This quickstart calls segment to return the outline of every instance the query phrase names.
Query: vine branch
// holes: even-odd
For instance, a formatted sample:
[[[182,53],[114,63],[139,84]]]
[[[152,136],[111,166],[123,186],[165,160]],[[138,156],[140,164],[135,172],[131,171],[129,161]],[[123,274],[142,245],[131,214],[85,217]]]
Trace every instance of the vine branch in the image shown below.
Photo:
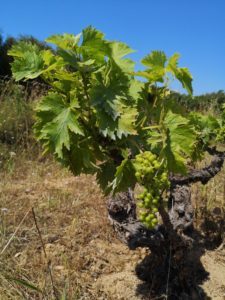
[[[200,182],[205,185],[212,178],[220,171],[223,165],[225,158],[225,152],[221,152],[217,150],[215,149],[217,148],[209,148],[209,147],[206,149],[209,154],[213,156],[211,163],[207,166],[199,170],[194,170],[190,171],[188,175],[186,176],[171,175],[170,178],[171,183],[173,186],[178,185],[188,185],[193,183]]]

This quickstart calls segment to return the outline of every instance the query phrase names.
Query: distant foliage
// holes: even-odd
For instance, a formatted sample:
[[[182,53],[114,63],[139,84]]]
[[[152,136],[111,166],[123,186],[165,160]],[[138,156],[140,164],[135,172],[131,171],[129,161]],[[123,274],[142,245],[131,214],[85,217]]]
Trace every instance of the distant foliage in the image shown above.
[[[2,36],[0,36],[0,76],[3,77],[9,77],[13,74],[11,74],[11,70],[10,63],[12,62],[12,58],[9,56],[7,54],[12,45],[16,43],[16,39],[11,37],[8,38],[4,41]]]
[[[220,91],[201,95],[193,97],[189,95],[174,93],[173,94],[173,98],[177,100],[179,104],[180,104],[185,107],[188,111],[195,111],[204,112],[208,113],[209,111],[214,114],[220,114],[223,110],[223,106],[225,103],[225,92],[221,90]]]

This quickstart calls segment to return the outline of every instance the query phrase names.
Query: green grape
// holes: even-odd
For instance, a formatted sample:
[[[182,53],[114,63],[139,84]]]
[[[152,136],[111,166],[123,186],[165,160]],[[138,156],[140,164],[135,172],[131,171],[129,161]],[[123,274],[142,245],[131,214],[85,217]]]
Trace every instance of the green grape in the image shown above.
[[[148,190],[145,186],[144,190],[144,194],[147,194],[148,192]]]
[[[141,212],[140,215],[140,217],[145,218],[146,218],[147,214],[147,212]]]
[[[144,222],[146,217],[144,215],[140,215],[140,221],[143,222]]]
[[[151,220],[155,218],[155,215],[152,213],[147,216],[151,219]]]
[[[145,198],[144,203],[145,207],[149,208],[148,207],[150,206],[151,202],[152,201],[148,198]]]
[[[138,199],[144,199],[145,195],[145,193],[142,193],[138,195]]]
[[[151,222],[152,219],[149,214],[145,219],[146,222]]]
[[[154,204],[158,204],[159,200],[158,202],[158,199],[153,199],[152,203]]]
[[[158,224],[158,222],[157,218],[154,218],[154,220],[153,218],[151,222],[153,226]]]
[[[141,175],[140,171],[137,171],[135,174],[136,177],[140,177]]]
[[[137,162],[141,163],[143,161],[142,157],[138,156],[136,158]]]
[[[155,207],[153,207],[152,210],[153,213],[157,213],[158,211],[159,210]]]
[[[155,169],[159,169],[160,165],[160,163],[159,162],[155,160],[153,163],[153,164],[155,168]]]
[[[147,197],[150,201],[152,197],[151,193],[148,192],[146,195],[146,199]]]
[[[139,202],[137,203],[138,207],[143,208],[144,208],[144,203],[143,202]]]

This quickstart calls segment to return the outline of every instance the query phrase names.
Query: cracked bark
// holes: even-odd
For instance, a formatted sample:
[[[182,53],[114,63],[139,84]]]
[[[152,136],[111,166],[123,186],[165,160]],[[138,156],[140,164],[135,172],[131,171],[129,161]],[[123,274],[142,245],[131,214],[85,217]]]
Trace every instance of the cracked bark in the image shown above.
[[[141,222],[137,220],[136,211],[136,202],[132,191],[130,190],[125,193],[119,193],[113,197],[110,197],[108,201],[108,213],[110,221],[114,228],[120,240],[126,244],[127,244],[130,249],[135,249],[138,247],[148,247],[152,251],[156,252],[160,249],[165,248],[169,240],[175,243],[191,246],[193,239],[185,233],[193,229],[193,220],[194,212],[191,201],[191,193],[190,188],[191,184],[198,182],[205,184],[219,172],[223,165],[225,157],[225,152],[220,152],[213,148],[208,148],[207,151],[213,156],[210,164],[206,167],[199,170],[192,170],[185,176],[179,176],[171,175],[170,180],[171,184],[170,193],[168,204],[168,213],[162,206],[159,208],[159,212],[163,220],[163,225],[157,226],[152,230],[147,229]]]
[[[225,158],[225,154],[214,149],[207,149],[212,156],[211,163],[206,167],[199,170],[190,170],[186,176],[179,176],[171,175],[170,180],[171,184],[167,211],[162,204],[159,209],[163,224],[155,227],[152,231],[148,229],[137,219],[136,210],[136,203],[133,192],[130,190],[125,193],[119,193],[108,199],[108,212],[109,218],[120,240],[133,250],[139,247],[146,247],[151,250],[151,254],[145,257],[143,261],[138,264],[135,269],[138,278],[149,283],[152,292],[153,298],[158,299],[165,295],[169,295],[167,299],[207,299],[200,286],[204,280],[206,280],[208,275],[201,263],[200,257],[204,252],[202,245],[202,238],[197,232],[193,230],[193,222],[194,212],[191,201],[191,184],[198,182],[205,184],[221,170]],[[150,299],[149,292],[146,299]],[[140,285],[140,293],[142,293],[142,289]]]

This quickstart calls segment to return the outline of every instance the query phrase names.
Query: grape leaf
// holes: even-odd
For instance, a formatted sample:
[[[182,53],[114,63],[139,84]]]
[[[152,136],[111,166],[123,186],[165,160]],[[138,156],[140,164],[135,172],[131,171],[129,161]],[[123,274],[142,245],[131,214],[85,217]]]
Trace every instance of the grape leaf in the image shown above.
[[[47,140],[48,142],[46,146],[51,148],[59,158],[63,158],[63,147],[66,147],[69,151],[70,147],[70,133],[74,133],[80,135],[84,135],[83,131],[78,121],[79,114],[74,111],[73,107],[63,101],[63,97],[56,93],[50,93],[49,95],[43,98],[40,104],[37,109],[37,113],[38,119],[36,126],[36,131],[39,130],[38,137],[41,140]]]
[[[131,49],[131,48],[124,43],[120,42],[111,42],[110,45],[111,50],[111,54],[110,56],[120,69],[124,72],[131,72],[134,70],[134,66],[135,64],[131,59],[125,58],[123,57],[135,51]]]
[[[141,99],[141,93],[144,87],[144,83],[134,79],[130,81],[129,93],[131,97],[135,100],[136,103],[140,97]]]
[[[40,50],[37,45],[35,45],[30,42],[24,42],[22,41],[12,47],[8,54],[14,57],[14,61],[12,63],[12,68],[13,76],[17,82],[18,81],[24,79],[24,80],[33,79],[38,77],[43,74],[54,70],[55,71],[59,69],[64,66],[64,62],[62,61],[60,57],[55,56],[50,50]]]
[[[137,115],[137,109],[134,107],[124,107],[123,112],[120,117],[119,116],[118,123],[117,136],[120,138],[122,138],[123,134],[125,136],[138,134],[137,133],[135,126],[135,123]]]
[[[112,183],[112,190],[114,194],[119,191],[127,191],[129,187],[130,188],[134,188],[135,184],[136,184],[135,169],[130,159],[124,159],[121,164],[117,167],[115,175],[114,174],[115,178]]]
[[[59,35],[61,34],[55,35],[53,35],[46,39],[46,42],[53,44],[62,49],[67,50],[74,50],[76,46],[77,46],[79,42],[81,37],[81,33],[76,35],[70,34],[64,33],[66,34]]]
[[[85,60],[88,59],[94,59],[97,63],[101,63],[101,64],[105,62],[105,56],[107,56],[110,54],[109,43],[104,38],[104,34],[100,31],[96,29],[91,26],[89,26],[82,31],[83,37],[83,39],[81,45],[80,50],[79,50]]]
[[[190,124],[195,127],[195,128],[198,132],[199,136],[204,143],[206,144],[210,142],[210,140],[211,140],[216,137],[217,132],[221,127],[220,121],[215,117],[210,115],[203,115],[199,113],[195,112],[191,112],[188,117],[190,121]]]
[[[190,158],[192,155],[196,141],[197,136],[195,131],[193,127],[189,124],[189,120],[181,116],[182,115],[175,114],[169,111],[166,116],[163,124],[166,130],[166,138],[164,150],[164,154],[167,159],[168,167],[169,170],[176,173],[185,173],[186,169],[186,162],[188,157]]]
[[[143,58],[141,62],[143,64],[151,69],[164,69],[166,64],[167,58],[164,52],[160,51],[152,51],[150,54]]]
[[[163,82],[163,78],[165,74],[165,64],[167,60],[165,53],[161,51],[152,51],[150,54],[143,58],[141,62],[146,66],[149,68],[144,71],[140,71],[136,73],[136,75],[144,77],[150,81],[150,82],[154,82],[158,81],[159,82]]]
[[[72,171],[74,175],[80,175],[81,173],[90,174],[96,173],[100,169],[96,164],[96,163],[98,159],[102,160],[102,153],[99,157],[100,148],[99,150],[99,145],[97,145],[91,136],[83,138],[83,140],[81,136],[77,135],[73,135],[72,137],[71,135],[71,141],[70,141],[73,146],[68,151],[68,149],[64,147],[63,150],[63,156],[60,161]]]
[[[12,67],[13,77],[14,77],[16,81],[18,81],[22,79],[32,79],[37,77],[43,72],[44,64],[44,60],[42,56],[41,51],[38,47],[37,45],[33,45],[32,43],[24,42],[20,42],[19,44],[15,44],[12,48],[8,53],[10,55],[17,58],[17,59],[13,61],[11,65]]]
[[[104,192],[106,195],[110,193],[112,185],[112,183],[114,179],[114,175],[116,172],[116,166],[114,161],[109,159],[107,161],[99,165],[99,169],[97,173],[97,181],[101,188]]]
[[[192,77],[188,69],[186,68],[179,68],[178,65],[178,60],[180,56],[178,53],[176,53],[169,59],[167,67],[167,71],[171,72],[181,83],[183,87],[183,89],[184,87],[191,96],[193,92],[192,83]]]
[[[137,111],[135,108],[130,107],[126,107],[118,118],[115,120],[108,115],[104,110],[99,108],[96,112],[97,122],[100,131],[105,137],[107,136],[114,140],[118,139],[117,138],[121,139],[124,135],[126,137],[129,135],[135,135],[136,133],[135,123],[136,119]]]

